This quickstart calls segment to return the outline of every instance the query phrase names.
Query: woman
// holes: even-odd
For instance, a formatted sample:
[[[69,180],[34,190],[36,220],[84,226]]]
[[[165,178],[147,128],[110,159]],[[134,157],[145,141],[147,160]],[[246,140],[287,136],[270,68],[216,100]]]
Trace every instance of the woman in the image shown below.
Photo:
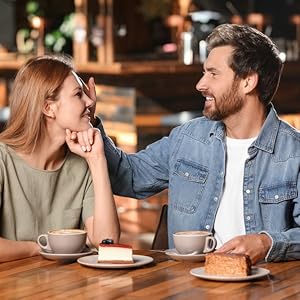
[[[10,97],[10,117],[6,130],[0,134],[0,261],[7,261],[37,255],[40,249],[36,242],[38,235],[52,229],[85,227],[88,233],[89,242],[96,247],[102,239],[109,238],[118,241],[120,232],[118,218],[109,180],[106,160],[99,131],[91,127],[90,120],[90,109],[94,103],[85,92],[81,80],[74,71],[70,60],[65,57],[41,56],[30,60],[21,68],[16,77]],[[83,150],[77,140],[71,137],[71,132],[82,132],[84,138],[90,138],[90,144]],[[93,78],[88,83],[90,90],[94,90]]]

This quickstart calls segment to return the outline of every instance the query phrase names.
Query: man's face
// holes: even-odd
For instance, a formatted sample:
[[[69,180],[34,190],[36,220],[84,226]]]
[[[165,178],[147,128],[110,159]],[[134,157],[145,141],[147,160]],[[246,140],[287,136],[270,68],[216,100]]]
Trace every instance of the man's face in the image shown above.
[[[210,119],[215,120],[224,120],[238,112],[242,109],[244,100],[240,91],[240,79],[235,79],[233,70],[229,67],[228,63],[232,53],[232,47],[228,46],[213,48],[204,64],[204,74],[197,84],[196,89],[202,93],[205,98],[205,102],[203,114]]]

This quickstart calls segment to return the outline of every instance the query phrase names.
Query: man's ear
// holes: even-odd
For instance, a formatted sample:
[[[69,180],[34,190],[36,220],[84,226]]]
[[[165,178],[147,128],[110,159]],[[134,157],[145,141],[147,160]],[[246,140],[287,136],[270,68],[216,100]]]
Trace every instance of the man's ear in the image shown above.
[[[243,78],[243,85],[244,93],[247,94],[251,93],[252,92],[256,89],[258,82],[258,74],[254,72],[249,74],[248,74],[244,80]]]
[[[55,119],[55,101],[51,100],[45,100],[43,104],[42,111],[43,112],[45,116],[50,118]]]

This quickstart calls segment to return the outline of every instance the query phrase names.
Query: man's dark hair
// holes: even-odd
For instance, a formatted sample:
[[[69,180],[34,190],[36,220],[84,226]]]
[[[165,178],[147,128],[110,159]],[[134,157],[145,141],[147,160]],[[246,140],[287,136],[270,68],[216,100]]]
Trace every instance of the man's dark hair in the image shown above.
[[[257,93],[258,91],[260,101],[266,105],[270,103],[277,89],[282,72],[283,64],[279,56],[279,50],[269,37],[257,30],[247,25],[223,24],[215,28],[213,32],[207,37],[208,53],[214,48],[222,46],[229,46],[233,47],[233,55],[228,63],[230,68],[234,71],[236,77],[240,78],[244,78],[253,72],[258,74],[258,78]]]

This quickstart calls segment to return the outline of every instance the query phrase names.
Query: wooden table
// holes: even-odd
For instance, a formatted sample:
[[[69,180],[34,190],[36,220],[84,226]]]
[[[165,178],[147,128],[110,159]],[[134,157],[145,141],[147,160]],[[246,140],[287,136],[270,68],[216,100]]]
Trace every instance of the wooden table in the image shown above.
[[[121,299],[224,299],[228,300],[235,299],[243,300],[248,299],[270,299],[274,300],[281,299],[300,299],[300,261],[262,264],[260,266],[270,269],[271,274],[262,279],[248,282],[224,282],[206,281],[190,275],[189,270],[203,265],[203,263],[187,263],[173,261],[164,254],[146,251],[135,251],[139,254],[148,255],[154,257],[154,262],[141,268],[120,270],[96,269],[82,266],[76,263],[68,264],[63,264],[37,257],[10,262],[0,264],[0,299]]]

